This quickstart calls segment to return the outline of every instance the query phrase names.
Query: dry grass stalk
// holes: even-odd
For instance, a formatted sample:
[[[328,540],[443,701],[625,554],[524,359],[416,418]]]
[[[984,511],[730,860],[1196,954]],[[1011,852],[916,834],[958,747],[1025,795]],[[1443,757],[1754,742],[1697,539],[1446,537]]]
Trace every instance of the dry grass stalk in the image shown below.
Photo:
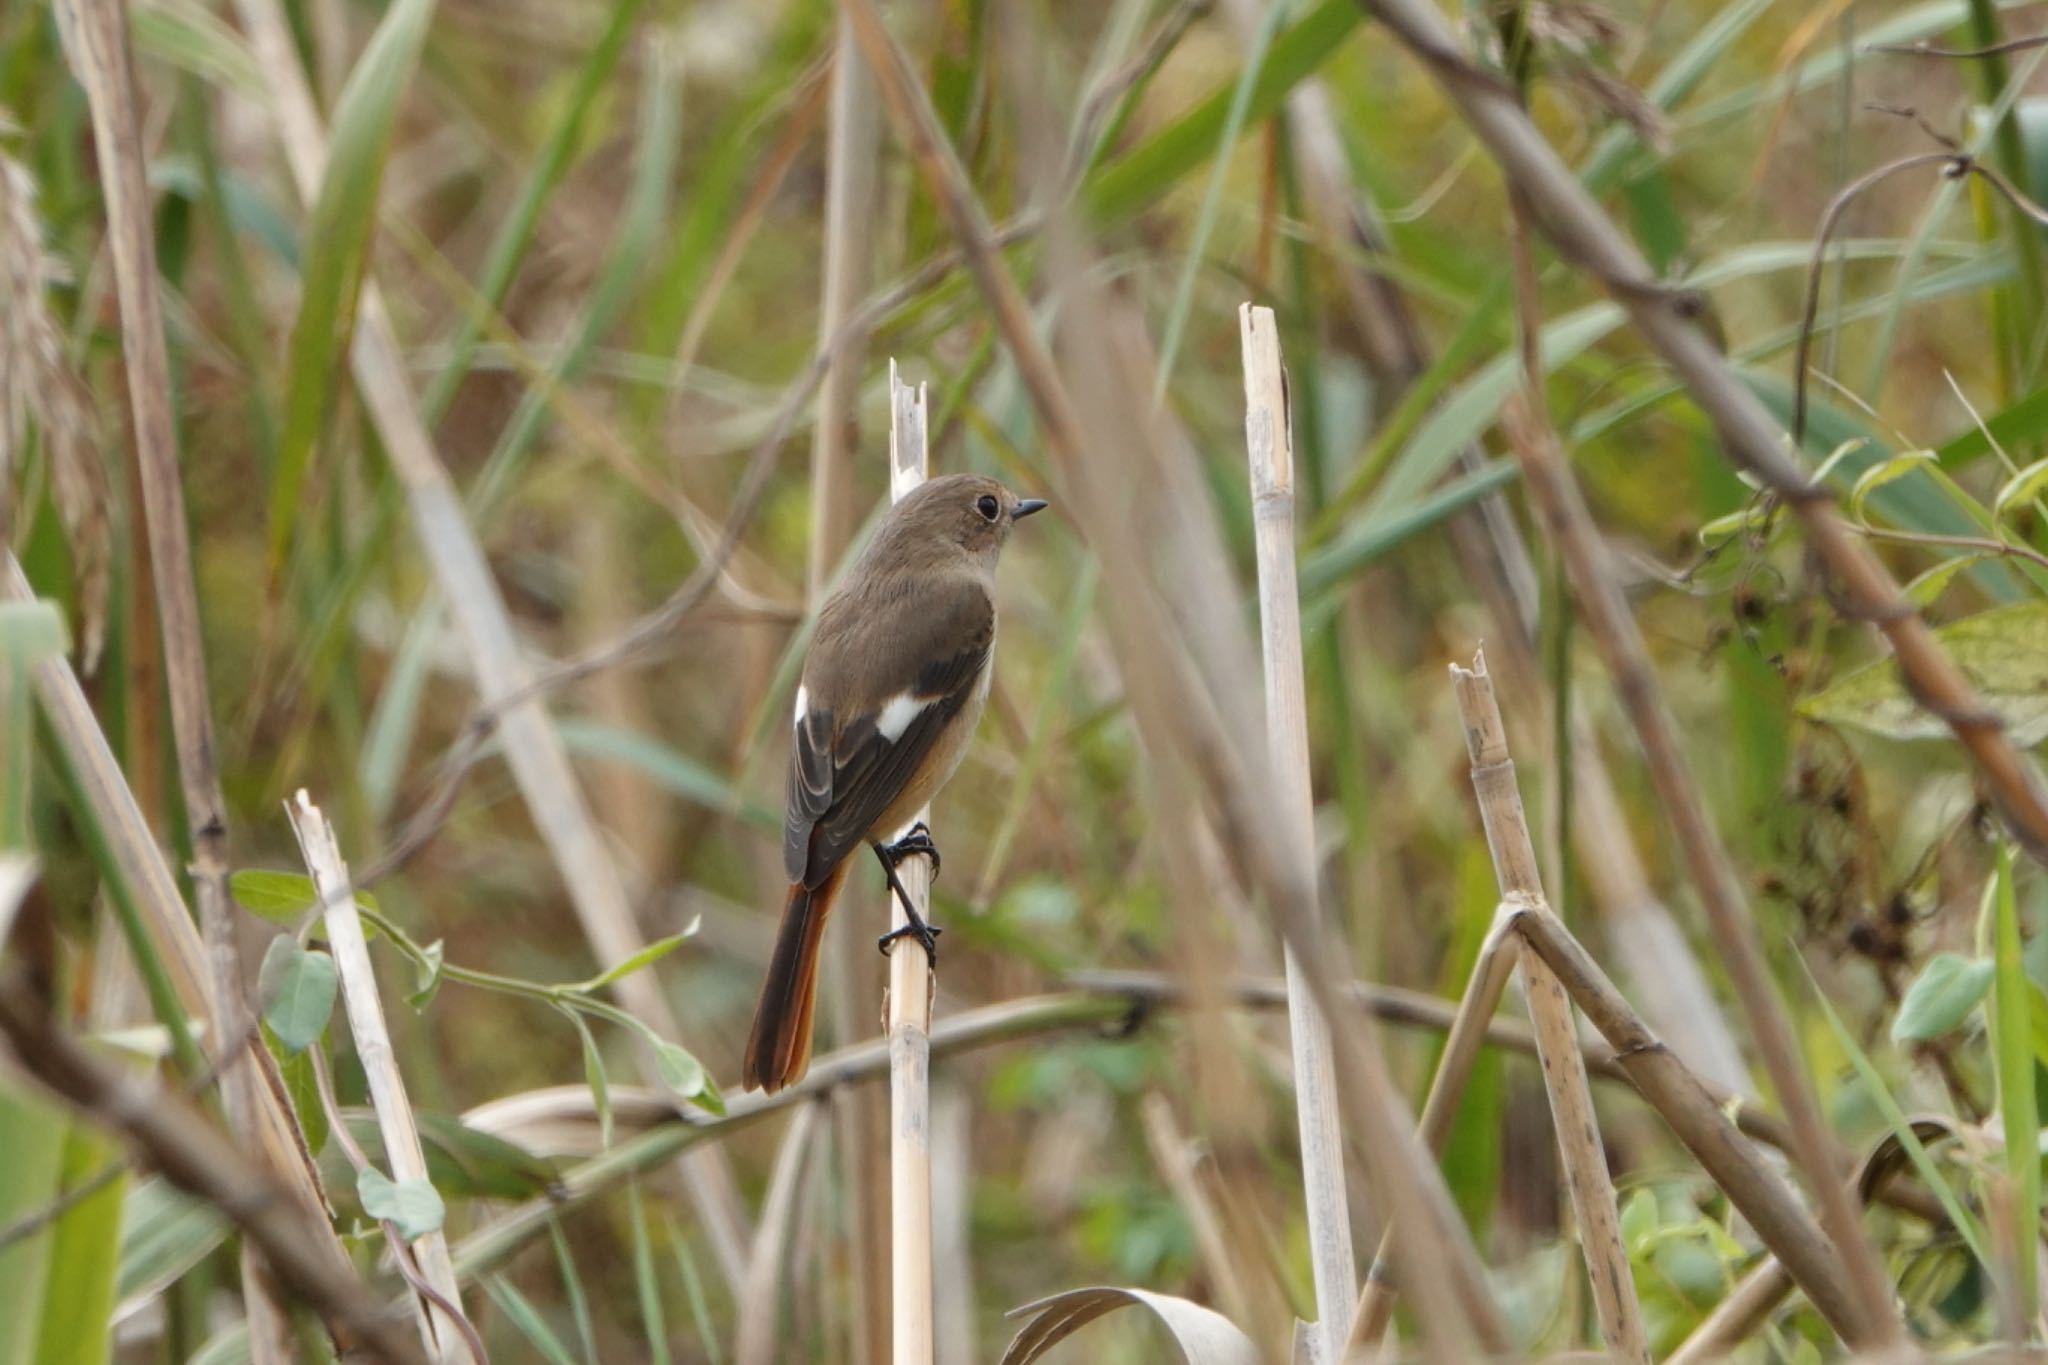
[[[1257,1281],[1242,1268],[1242,1259],[1225,1234],[1222,1216],[1201,1182],[1199,1149],[1182,1134],[1174,1118],[1170,1101],[1162,1093],[1152,1092],[1142,1101],[1140,1110],[1145,1140],[1162,1179],[1190,1224],[1200,1262],[1208,1278],[1217,1306],[1235,1323],[1248,1325],[1266,1316],[1253,1310],[1248,1293]]]
[[[345,1012],[393,1178],[399,1183],[429,1180],[422,1144],[389,1034],[351,879],[331,826],[305,790],[299,790],[287,813],[321,902],[323,923],[339,976]],[[459,1313],[461,1297],[444,1233],[439,1228],[415,1240],[410,1247],[425,1283]],[[465,1333],[449,1311],[425,1299],[414,1301],[429,1346],[443,1362],[465,1358]]]
[[[847,19],[841,15],[833,49],[826,166],[825,249],[816,350],[827,357],[819,389],[811,452],[807,599],[821,603],[857,525],[855,462],[859,436],[859,399],[868,336],[858,311],[872,275],[875,225],[879,216],[878,175],[880,117],[870,73],[862,60]],[[865,1089],[835,1109],[846,1207],[847,1262],[852,1280],[851,1365],[872,1365],[888,1357],[889,1290],[883,1274],[886,1250],[880,1193],[886,1183],[881,1137],[887,1124],[879,1095]],[[850,1042],[866,1033],[878,963],[849,915],[828,932],[827,950],[833,960],[827,1006],[838,1042]]]
[[[1708,814],[1672,717],[1662,700],[1640,631],[1605,563],[1598,530],[1568,469],[1555,431],[1516,396],[1503,409],[1503,428],[1523,467],[1528,492],[1563,560],[1585,624],[1615,681],[1618,696],[1637,733],[1651,777],[1730,969],[1731,977],[1791,1127],[1795,1156],[1815,1191],[1824,1226],[1839,1249],[1860,1309],[1856,1343],[1889,1341],[1903,1330],[1885,1277],[1841,1170],[1792,1026],[1763,955],[1738,874]]]
[[[1255,527],[1266,693],[1268,751],[1281,804],[1273,822],[1290,852],[1306,866],[1305,880],[1315,884],[1313,808],[1295,556],[1293,452],[1290,410],[1274,312],[1246,303],[1239,311],[1247,410],[1246,425]],[[1357,1277],[1351,1237],[1330,1025],[1304,979],[1294,946],[1285,947],[1291,1043],[1312,1272],[1324,1359],[1335,1361],[1348,1337]]]
[[[890,1160],[891,1172],[892,1359],[896,1365],[931,1365],[934,1350],[933,1321],[930,1060],[931,1006],[936,984],[929,957],[917,940],[905,935],[891,943],[886,1011],[891,1076]],[[892,500],[900,501],[928,477],[926,389],[902,384],[892,359],[890,370],[891,417],[890,466]],[[898,878],[922,917],[928,914],[931,862],[913,857],[897,868]],[[893,895],[889,897],[892,929],[908,925],[905,906]],[[927,820],[928,808],[913,819]]]
[[[365,279],[352,357],[357,385],[409,500],[414,527],[467,647],[479,691],[487,704],[505,703],[498,730],[507,760],[597,959],[607,963],[627,960],[645,944],[617,867],[593,819],[559,733],[536,695],[526,689],[533,674],[481,549],[467,523],[460,497],[433,446],[383,296],[373,279]],[[277,0],[237,0],[237,12],[268,77],[285,156],[301,198],[310,205],[318,192],[327,157],[326,133]],[[710,1148],[685,1160],[684,1174],[727,1282],[736,1287],[743,1273],[747,1223],[729,1166],[719,1152]],[[634,973],[614,987],[624,1007],[669,1037],[678,1032],[672,1010],[653,973]],[[650,1056],[642,1058],[646,1074],[658,1074]]]
[[[1644,1023],[1589,954],[1553,916],[1522,915],[1515,928],[1557,975],[1565,990],[1615,1050],[1616,1063],[1755,1230],[1760,1240],[1783,1261],[1811,1302],[1843,1338],[1854,1344],[1862,1322],[1838,1255],[1785,1179],[1744,1139],[1715,1098]]]
[[[1284,937],[1297,951],[1312,990],[1325,1006],[1341,998],[1340,949],[1333,951],[1315,917],[1313,887],[1295,861],[1280,855],[1266,831],[1270,780],[1262,765],[1240,750],[1247,727],[1227,727],[1189,652],[1185,629],[1164,608],[1173,599],[1197,622],[1214,621],[1218,601],[1183,601],[1174,584],[1158,578],[1131,543],[1124,491],[1092,486],[1117,473],[1089,455],[1079,408],[1038,332],[1029,307],[998,253],[986,214],[907,59],[890,35],[873,0],[846,0],[859,39],[889,112],[966,257],[968,266],[1018,369],[1076,515],[1116,591],[1104,599],[1134,709],[1147,748],[1184,765],[1216,808],[1235,865],[1264,898]],[[1392,1084],[1368,1028],[1358,1028],[1357,1045],[1338,1049],[1339,1093],[1382,1208],[1412,1229],[1401,1245],[1403,1277],[1423,1304],[1428,1346],[1439,1360],[1469,1360],[1475,1337],[1483,1350],[1505,1352],[1513,1346],[1475,1250],[1437,1171],[1416,1141],[1406,1104]],[[1053,234],[1067,294],[1061,322],[1077,346],[1071,373],[1088,388],[1089,411],[1099,424],[1088,436],[1108,447],[1134,423],[1128,395],[1150,387],[1105,387],[1131,363],[1094,324],[1099,289],[1070,233]],[[1139,430],[1140,452],[1155,433]]]
[[[195,581],[181,480],[152,212],[126,11],[120,0],[64,0],[56,9],[67,52],[91,106],[115,281],[142,499],[161,635],[177,766],[191,844],[191,875],[208,956],[217,1044],[230,1045],[247,1034],[248,1016],[234,937],[225,810],[220,784]],[[288,1174],[299,1170],[298,1154],[275,1086],[265,1084],[269,1055],[258,1048],[228,1066],[220,1087],[231,1129],[251,1144],[257,1158]],[[241,1266],[254,1358],[259,1365],[287,1358],[288,1323],[247,1243]]]
[[[1447,1037],[1418,1122],[1420,1136],[1431,1156],[1440,1158],[1483,1043],[1502,1045],[1498,1022],[1492,1019],[1516,962],[1510,931],[1511,919],[1497,917],[1478,953],[1466,990],[1448,1024]],[[1362,1291],[1349,1343],[1339,1360],[1348,1359],[1358,1347],[1377,1347],[1391,1321],[1396,1292],[1392,1276],[1394,1227],[1390,1224],[1382,1233]],[[1533,1054],[1536,1045],[1532,1035],[1518,1035],[1514,1045]]]
[[[767,1365],[775,1359],[779,1326],[785,1321],[779,1282],[792,1227],[801,1177],[819,1118],[820,1101],[797,1109],[776,1156],[738,1301],[735,1365]]]
[[[79,580],[79,660],[86,673],[94,671],[103,645],[110,579],[111,495],[93,440],[92,410],[85,389],[64,355],[60,331],[50,311],[45,288],[55,268],[44,252],[32,177],[22,164],[0,151],[0,545],[13,533],[15,491],[31,419],[37,425],[60,517],[64,522]],[[10,131],[7,119],[0,114],[0,136]]]
[[[1554,974],[1532,951],[1522,950],[1520,965],[1547,1096],[1605,1345],[1610,1355],[1647,1364],[1649,1355],[1620,1226],[1615,1197],[1568,997]],[[1506,735],[1482,654],[1469,670],[1452,665],[1451,676],[1467,740],[1473,781],[1500,890],[1506,903],[1521,907],[1520,923],[1535,918],[1557,920],[1544,895]]]

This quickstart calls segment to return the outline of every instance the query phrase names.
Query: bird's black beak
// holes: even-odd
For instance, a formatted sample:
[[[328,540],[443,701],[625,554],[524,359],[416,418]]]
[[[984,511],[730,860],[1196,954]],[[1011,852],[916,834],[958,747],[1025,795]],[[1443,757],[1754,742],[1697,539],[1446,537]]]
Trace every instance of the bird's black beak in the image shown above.
[[[1046,508],[1048,504],[1045,500],[1035,499],[1023,499],[1018,502],[1013,513],[1013,519],[1022,519],[1038,512]]]

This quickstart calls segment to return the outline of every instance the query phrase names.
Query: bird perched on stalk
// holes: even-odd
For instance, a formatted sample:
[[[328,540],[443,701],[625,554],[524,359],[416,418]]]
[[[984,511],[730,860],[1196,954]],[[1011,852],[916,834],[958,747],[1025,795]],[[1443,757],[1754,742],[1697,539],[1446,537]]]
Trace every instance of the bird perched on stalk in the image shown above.
[[[994,479],[964,473],[927,481],[893,506],[848,577],[821,610],[797,691],[784,831],[784,863],[791,884],[742,1066],[744,1088],[774,1092],[801,1079],[810,1061],[820,945],[827,918],[861,844],[872,848],[909,921],[879,940],[884,952],[899,938],[914,937],[935,963],[937,930],[918,916],[895,873],[902,859],[924,853],[938,872],[939,856],[923,823],[903,829],[956,770],[989,695],[996,636],[993,578],[997,559],[1015,523],[1045,508],[1043,500],[1018,498]]]

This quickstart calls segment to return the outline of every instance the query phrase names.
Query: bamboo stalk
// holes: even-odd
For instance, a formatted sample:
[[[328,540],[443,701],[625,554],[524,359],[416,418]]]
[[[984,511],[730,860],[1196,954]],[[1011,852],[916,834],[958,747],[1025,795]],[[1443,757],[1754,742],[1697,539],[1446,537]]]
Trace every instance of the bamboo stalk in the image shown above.
[[[1273,310],[1245,303],[1239,311],[1246,403],[1246,427],[1255,528],[1266,695],[1268,751],[1281,804],[1275,822],[1309,885],[1315,885],[1313,809],[1295,555],[1293,446],[1286,382]],[[1330,1023],[1308,987],[1293,944],[1284,948],[1299,1137],[1318,1328],[1325,1360],[1336,1361],[1348,1336],[1357,1281],[1349,1218]]]
[[[891,1079],[890,1159],[891,1175],[892,1359],[895,1365],[931,1365],[933,1354],[932,1214],[929,1081],[931,1006],[936,984],[929,957],[921,945],[907,935],[891,943],[886,1007]],[[899,501],[924,482],[928,472],[926,389],[902,384],[893,359],[890,366],[891,419],[890,466],[892,500]],[[921,916],[928,914],[931,864],[927,858],[911,858],[897,869],[898,878]],[[892,929],[908,926],[906,906],[890,895]],[[913,821],[928,819],[928,807],[914,815]]]
[[[414,529],[465,642],[479,694],[486,705],[503,706],[498,733],[509,765],[597,960],[624,962],[646,945],[619,872],[594,822],[561,737],[529,683],[533,675],[485,557],[466,520],[460,497],[434,447],[382,294],[374,278],[365,279],[351,358],[358,388],[409,501]],[[316,199],[328,156],[327,135],[277,0],[237,0],[236,8],[270,83],[281,143],[296,187],[307,205]],[[727,1281],[736,1287],[743,1272],[747,1229],[732,1172],[720,1154],[709,1151],[684,1161],[683,1172]],[[635,972],[613,987],[624,1007],[668,1037],[677,1035],[674,1013],[653,974]],[[642,1053],[645,1074],[659,1075],[650,1057]]]
[[[1650,1359],[1620,1228],[1617,1206],[1569,1000],[1554,972],[1526,947],[1520,952],[1520,969],[1535,1032],[1538,1055],[1603,1338],[1610,1354],[1646,1364]],[[1519,921],[1557,918],[1544,897],[1534,846],[1527,826],[1505,728],[1481,653],[1470,670],[1452,665],[1451,676],[1468,744],[1472,778],[1500,890],[1506,903],[1523,907]]]
[[[387,1027],[352,883],[331,825],[303,788],[286,810],[321,901],[323,922],[337,970],[346,1014],[394,1180],[429,1182],[424,1152]],[[426,1284],[460,1312],[461,1298],[444,1233],[438,1228],[413,1241],[411,1249]],[[451,1312],[422,1297],[414,1301],[428,1347],[444,1362],[463,1358],[465,1335]]]

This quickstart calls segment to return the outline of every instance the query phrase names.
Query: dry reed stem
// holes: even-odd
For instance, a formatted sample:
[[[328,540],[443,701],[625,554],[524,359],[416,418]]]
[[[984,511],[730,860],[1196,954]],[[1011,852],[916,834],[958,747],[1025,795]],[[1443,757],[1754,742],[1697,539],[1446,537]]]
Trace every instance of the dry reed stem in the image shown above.
[[[424,1153],[403,1078],[394,1053],[350,877],[331,825],[303,788],[285,808],[321,902],[323,922],[339,977],[344,1008],[394,1181],[430,1183]],[[463,1358],[466,1334],[454,1318],[461,1313],[461,1297],[444,1234],[438,1227],[410,1244],[424,1282],[447,1302],[452,1312],[424,1299],[415,1303],[429,1347],[444,1362]]]
[[[1673,719],[1662,700],[1640,631],[1603,559],[1602,543],[1553,430],[1515,396],[1503,410],[1503,429],[1522,464],[1528,493],[1564,563],[1584,622],[1602,656],[1641,743],[1650,774],[1701,897],[1793,1135],[1795,1157],[1813,1187],[1823,1223],[1842,1258],[1859,1305],[1858,1336],[1850,1344],[1889,1341],[1902,1329],[1883,1273],[1842,1174],[1787,1012],[1771,977],[1737,873],[1705,807]]]
[[[775,1359],[779,1325],[783,1320],[779,1279],[794,1220],[799,1184],[819,1116],[818,1102],[798,1108],[777,1151],[738,1300],[738,1319],[734,1354],[736,1365],[768,1365]]]
[[[1874,553],[1842,520],[1830,491],[1815,484],[1784,448],[1784,430],[1744,385],[1697,322],[1697,301],[1663,286],[1640,253],[1563,163],[1506,86],[1468,61],[1441,15],[1423,0],[1360,0],[1419,58],[1497,161],[1540,229],[1570,262],[1594,278],[1628,312],[1640,333],[1674,368],[1698,405],[1714,422],[1728,456],[1785,499],[1803,525],[1811,548],[1835,581],[1836,605],[1845,616],[1876,625],[1888,638],[1910,693],[1945,721],[1972,759],[2011,830],[2037,860],[2048,859],[2048,794],[2037,768],[2018,750]],[[1903,1331],[1879,1266],[1847,1196],[1821,1158],[1824,1136],[1810,1085],[1741,904],[1740,891],[1688,784],[1681,781],[1663,793],[1742,999],[1754,1022],[1772,1081],[1789,1110],[1802,1164],[1816,1185],[1824,1216],[1849,1265],[1859,1341],[1893,1343]],[[1637,725],[1660,782],[1683,777],[1682,758],[1656,725]],[[1647,715],[1660,710],[1653,695],[1636,697],[1618,674],[1624,701]]]
[[[1281,804],[1273,821],[1311,888],[1315,884],[1314,821],[1295,555],[1293,446],[1286,381],[1273,310],[1246,303],[1239,310],[1266,692],[1268,751]],[[1331,1027],[1308,986],[1291,943],[1284,950],[1297,1115],[1318,1330],[1325,1360],[1336,1361],[1348,1336],[1358,1279],[1350,1229]]]
[[[1447,1036],[1417,1125],[1422,1141],[1433,1157],[1441,1156],[1482,1044],[1502,1045],[1503,1040],[1493,1016],[1515,966],[1516,955],[1511,946],[1509,917],[1499,916],[1481,945],[1464,993],[1448,1021]],[[1348,1360],[1359,1347],[1378,1347],[1391,1320],[1396,1296],[1392,1273],[1394,1227],[1390,1224],[1382,1233],[1361,1294],[1351,1336],[1338,1360]],[[1519,1034],[1511,1045],[1533,1054],[1536,1048],[1534,1034]]]
[[[1569,1001],[1555,974],[1532,951],[1522,950],[1519,961],[1544,1082],[1604,1341],[1611,1355],[1648,1364],[1649,1354],[1620,1227],[1615,1197]],[[1481,653],[1470,670],[1453,665],[1450,671],[1470,754],[1472,780],[1500,890],[1506,903],[1521,907],[1520,923],[1532,918],[1557,919],[1544,894],[1504,725]]]
[[[218,1131],[186,1099],[98,1057],[53,1022],[30,991],[13,979],[0,982],[0,1027],[21,1067],[98,1124],[124,1136],[143,1161],[175,1185],[211,1205],[237,1226],[278,1284],[315,1310],[339,1343],[356,1345],[395,1365],[427,1365],[417,1340],[341,1259],[331,1255],[332,1231],[262,1162]]]
[[[532,673],[480,546],[467,523],[460,497],[433,447],[380,289],[373,278],[365,278],[352,354],[357,385],[408,498],[415,530],[465,642],[483,702],[507,702],[497,726],[506,758],[598,961],[623,962],[645,945],[618,869],[596,827],[562,740],[538,698],[526,690]],[[314,202],[327,159],[326,134],[277,0],[237,0],[237,10],[271,85],[285,158],[303,202]],[[721,1154],[709,1151],[686,1159],[683,1172],[724,1275],[736,1287],[743,1272],[747,1222],[729,1166]],[[675,1018],[654,974],[635,972],[613,987],[624,1007],[665,1035],[676,1036]],[[651,1058],[642,1054],[643,1070],[658,1076]]]
[[[88,97],[99,164],[133,420],[136,460],[162,644],[177,767],[191,847],[189,868],[207,952],[213,1020],[220,1046],[245,1036],[248,1018],[227,883],[229,867],[225,810],[220,784],[195,581],[183,494],[151,208],[126,11],[120,0],[64,0],[55,7],[67,54]],[[252,1142],[253,1154],[307,1193],[295,1134],[265,1071],[273,1069],[267,1052],[255,1048],[230,1063],[220,1087],[231,1131]],[[242,1254],[242,1277],[255,1365],[286,1359],[288,1323],[247,1243]]]
[[[930,1066],[931,1004],[937,986],[929,954],[907,935],[890,944],[886,1012],[891,1074],[890,1158],[891,1172],[892,1359],[896,1365],[931,1365],[934,1350],[933,1321]],[[927,479],[929,458],[925,386],[904,385],[890,361],[891,428],[889,448],[892,501],[900,501]],[[928,917],[931,861],[923,857],[906,860],[896,874],[921,917]],[[892,930],[909,924],[902,900],[889,896]],[[913,817],[914,821],[928,820],[928,806]]]
[[[1156,581],[1132,545],[1120,502],[1083,496],[1073,505],[1093,547],[1103,557],[1114,636],[1145,742],[1181,758],[1216,804],[1233,860],[1264,897],[1286,940],[1296,948],[1312,989],[1326,1008],[1341,996],[1334,952],[1314,916],[1314,889],[1265,836],[1270,780],[1262,764],[1246,756],[1204,689],[1157,592],[1173,587]],[[1365,1027],[1358,1044],[1338,1050],[1339,1087],[1381,1207],[1413,1229],[1401,1247],[1404,1277],[1422,1303],[1429,1350],[1440,1360],[1468,1359],[1475,1336],[1485,1350],[1510,1351],[1512,1344],[1477,1255],[1438,1173],[1416,1142],[1410,1117]],[[1084,449],[1080,411],[1038,333],[1029,308],[998,253],[987,217],[907,59],[888,33],[873,0],[847,0],[847,10],[891,117],[965,254],[969,268],[1017,367],[1065,486],[1076,493],[1114,472],[1097,468]],[[1089,384],[1093,411],[1109,431],[1132,418],[1128,388],[1114,398],[1100,386],[1128,365],[1090,327],[1062,318],[1079,349],[1072,373]],[[1080,264],[1078,246],[1065,231],[1055,233],[1056,258],[1064,252],[1075,305],[1086,305],[1099,285]],[[1201,620],[1213,616],[1217,603],[1187,603]]]
[[[1201,1182],[1199,1149],[1180,1132],[1167,1096],[1155,1091],[1147,1094],[1139,1107],[1143,1131],[1156,1168],[1188,1220],[1195,1242],[1198,1257],[1223,1314],[1237,1324],[1255,1322],[1245,1279],[1239,1269],[1239,1261],[1225,1235],[1222,1217]]]
[[[1758,1234],[1759,1238],[1785,1263],[1809,1299],[1846,1341],[1861,1327],[1858,1310],[1835,1249],[1814,1222],[1792,1187],[1741,1135],[1707,1089],[1648,1028],[1592,958],[1554,916],[1521,915],[1515,928],[1553,970],[1568,994],[1614,1048],[1617,1064]]]
[[[872,275],[879,175],[880,116],[870,72],[861,58],[848,20],[841,15],[834,42],[826,150],[825,245],[817,350],[828,357],[818,391],[811,450],[809,547],[805,597],[814,606],[821,602],[857,526],[855,458],[859,442],[859,400],[868,334],[858,310]],[[889,1289],[883,1273],[887,1253],[880,1193],[886,1183],[882,1143],[886,1120],[879,1095],[865,1089],[835,1109],[846,1209],[847,1262],[852,1281],[851,1365],[870,1365],[888,1358]],[[878,963],[849,916],[827,935],[833,970],[827,1004],[836,1039],[847,1043],[864,1034]]]
[[[1664,1365],[1706,1365],[1727,1360],[1740,1344],[1752,1335],[1794,1287],[1793,1277],[1776,1257],[1766,1257],[1733,1287],[1675,1351],[1665,1358]]]

